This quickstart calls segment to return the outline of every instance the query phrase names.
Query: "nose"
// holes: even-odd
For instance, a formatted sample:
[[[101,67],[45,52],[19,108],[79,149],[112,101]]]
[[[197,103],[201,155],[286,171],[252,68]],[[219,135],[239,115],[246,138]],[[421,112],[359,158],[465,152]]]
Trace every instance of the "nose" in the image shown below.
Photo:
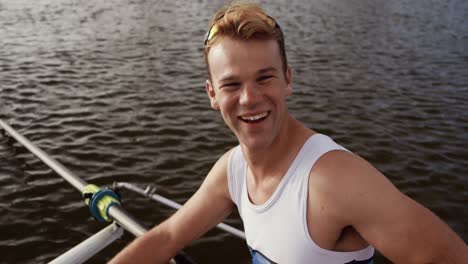
[[[251,106],[256,104],[261,98],[261,92],[255,85],[251,84],[246,84],[241,88],[241,92],[239,100],[239,104],[245,106]]]

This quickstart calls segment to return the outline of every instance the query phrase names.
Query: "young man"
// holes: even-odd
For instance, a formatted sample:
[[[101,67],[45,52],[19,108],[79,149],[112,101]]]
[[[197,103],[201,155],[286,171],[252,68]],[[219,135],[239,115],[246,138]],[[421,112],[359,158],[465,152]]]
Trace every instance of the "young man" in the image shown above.
[[[220,158],[209,173],[201,187],[183,207],[167,220],[136,240],[116,257],[111,263],[164,263],[191,241],[199,237],[230,214],[237,207],[243,220],[248,244],[254,263],[373,263],[374,247],[395,263],[467,263],[468,256],[466,244],[445,224],[432,213],[397,190],[383,175],[364,160],[338,145],[329,138],[305,127],[288,113],[285,98],[291,94],[291,70],[287,63],[282,32],[277,23],[257,6],[250,4],[235,4],[219,10],[211,22],[205,45],[205,57],[210,78],[206,81],[206,90],[214,109],[219,110],[225,122],[237,137],[240,144]]]

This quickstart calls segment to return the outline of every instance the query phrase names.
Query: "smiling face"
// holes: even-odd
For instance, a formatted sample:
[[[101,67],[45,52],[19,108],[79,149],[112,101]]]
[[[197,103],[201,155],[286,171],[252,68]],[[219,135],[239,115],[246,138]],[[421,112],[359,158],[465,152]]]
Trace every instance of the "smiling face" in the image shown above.
[[[289,66],[286,72],[283,72],[283,66],[279,49],[277,42],[273,40],[240,40],[227,37],[222,37],[210,50],[207,58],[210,65],[211,80],[207,80],[206,89],[213,108],[220,111],[225,122],[235,134],[241,144],[251,149],[264,148],[272,144],[284,130],[288,115],[285,99],[291,92],[291,72]]]

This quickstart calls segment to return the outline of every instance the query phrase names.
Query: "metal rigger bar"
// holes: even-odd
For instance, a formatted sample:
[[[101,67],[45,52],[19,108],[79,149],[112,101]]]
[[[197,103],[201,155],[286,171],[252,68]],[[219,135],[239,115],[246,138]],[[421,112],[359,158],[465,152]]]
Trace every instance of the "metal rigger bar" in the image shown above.
[[[124,188],[130,190],[147,197],[155,201],[163,204],[174,209],[179,209],[183,206],[175,202],[160,195],[154,193],[156,189],[149,186],[144,190],[132,184],[124,182],[117,182],[112,186],[115,188]],[[245,240],[246,238],[245,233],[229,225],[223,223],[219,223],[216,227],[231,234],[236,236]]]

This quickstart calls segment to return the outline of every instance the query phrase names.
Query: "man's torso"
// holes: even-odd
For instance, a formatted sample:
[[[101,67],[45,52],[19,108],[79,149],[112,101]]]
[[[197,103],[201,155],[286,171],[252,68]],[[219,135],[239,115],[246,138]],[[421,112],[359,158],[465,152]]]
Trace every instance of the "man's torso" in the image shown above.
[[[316,168],[304,166],[312,156],[319,155],[316,159],[320,158],[324,153],[306,153],[301,149],[300,155],[304,154],[305,161],[299,161],[295,159],[291,166],[303,171],[290,174],[291,167],[282,178],[276,178],[256,184],[248,167],[246,167],[244,175],[236,175],[236,177],[245,177],[245,189],[240,191],[245,194],[244,202],[241,198],[240,213],[243,218],[248,239],[250,233],[262,232],[261,228],[266,230],[259,237],[271,236],[269,241],[276,239],[265,226],[272,225],[272,232],[282,236],[286,236],[294,234],[299,242],[297,247],[314,247],[319,251],[332,254],[336,251],[353,251],[366,250],[368,245],[352,227],[348,227],[338,219],[334,219],[333,215],[324,214],[323,208],[329,206],[323,194],[318,190],[314,189],[313,185],[309,185],[309,177],[321,177],[313,174]],[[320,137],[326,137],[322,135],[315,135],[312,143],[307,142],[312,148],[321,141]],[[273,227],[278,218],[286,216],[291,220],[279,220],[278,227]],[[295,196],[296,189],[302,189],[303,199]],[[256,248],[257,238],[252,238],[249,245]],[[249,212],[258,208],[260,212],[254,212],[252,217],[248,216]],[[267,217],[257,219],[256,213],[262,214]],[[284,184],[284,177],[294,178],[288,179],[289,183]],[[302,215],[295,212],[304,210]],[[259,219],[263,219],[265,221],[255,223]],[[304,223],[305,228],[297,227]],[[336,252],[341,257],[342,252]],[[275,228],[283,229],[281,232]],[[327,154],[332,154],[333,150]],[[275,200],[272,204],[271,200]]]

